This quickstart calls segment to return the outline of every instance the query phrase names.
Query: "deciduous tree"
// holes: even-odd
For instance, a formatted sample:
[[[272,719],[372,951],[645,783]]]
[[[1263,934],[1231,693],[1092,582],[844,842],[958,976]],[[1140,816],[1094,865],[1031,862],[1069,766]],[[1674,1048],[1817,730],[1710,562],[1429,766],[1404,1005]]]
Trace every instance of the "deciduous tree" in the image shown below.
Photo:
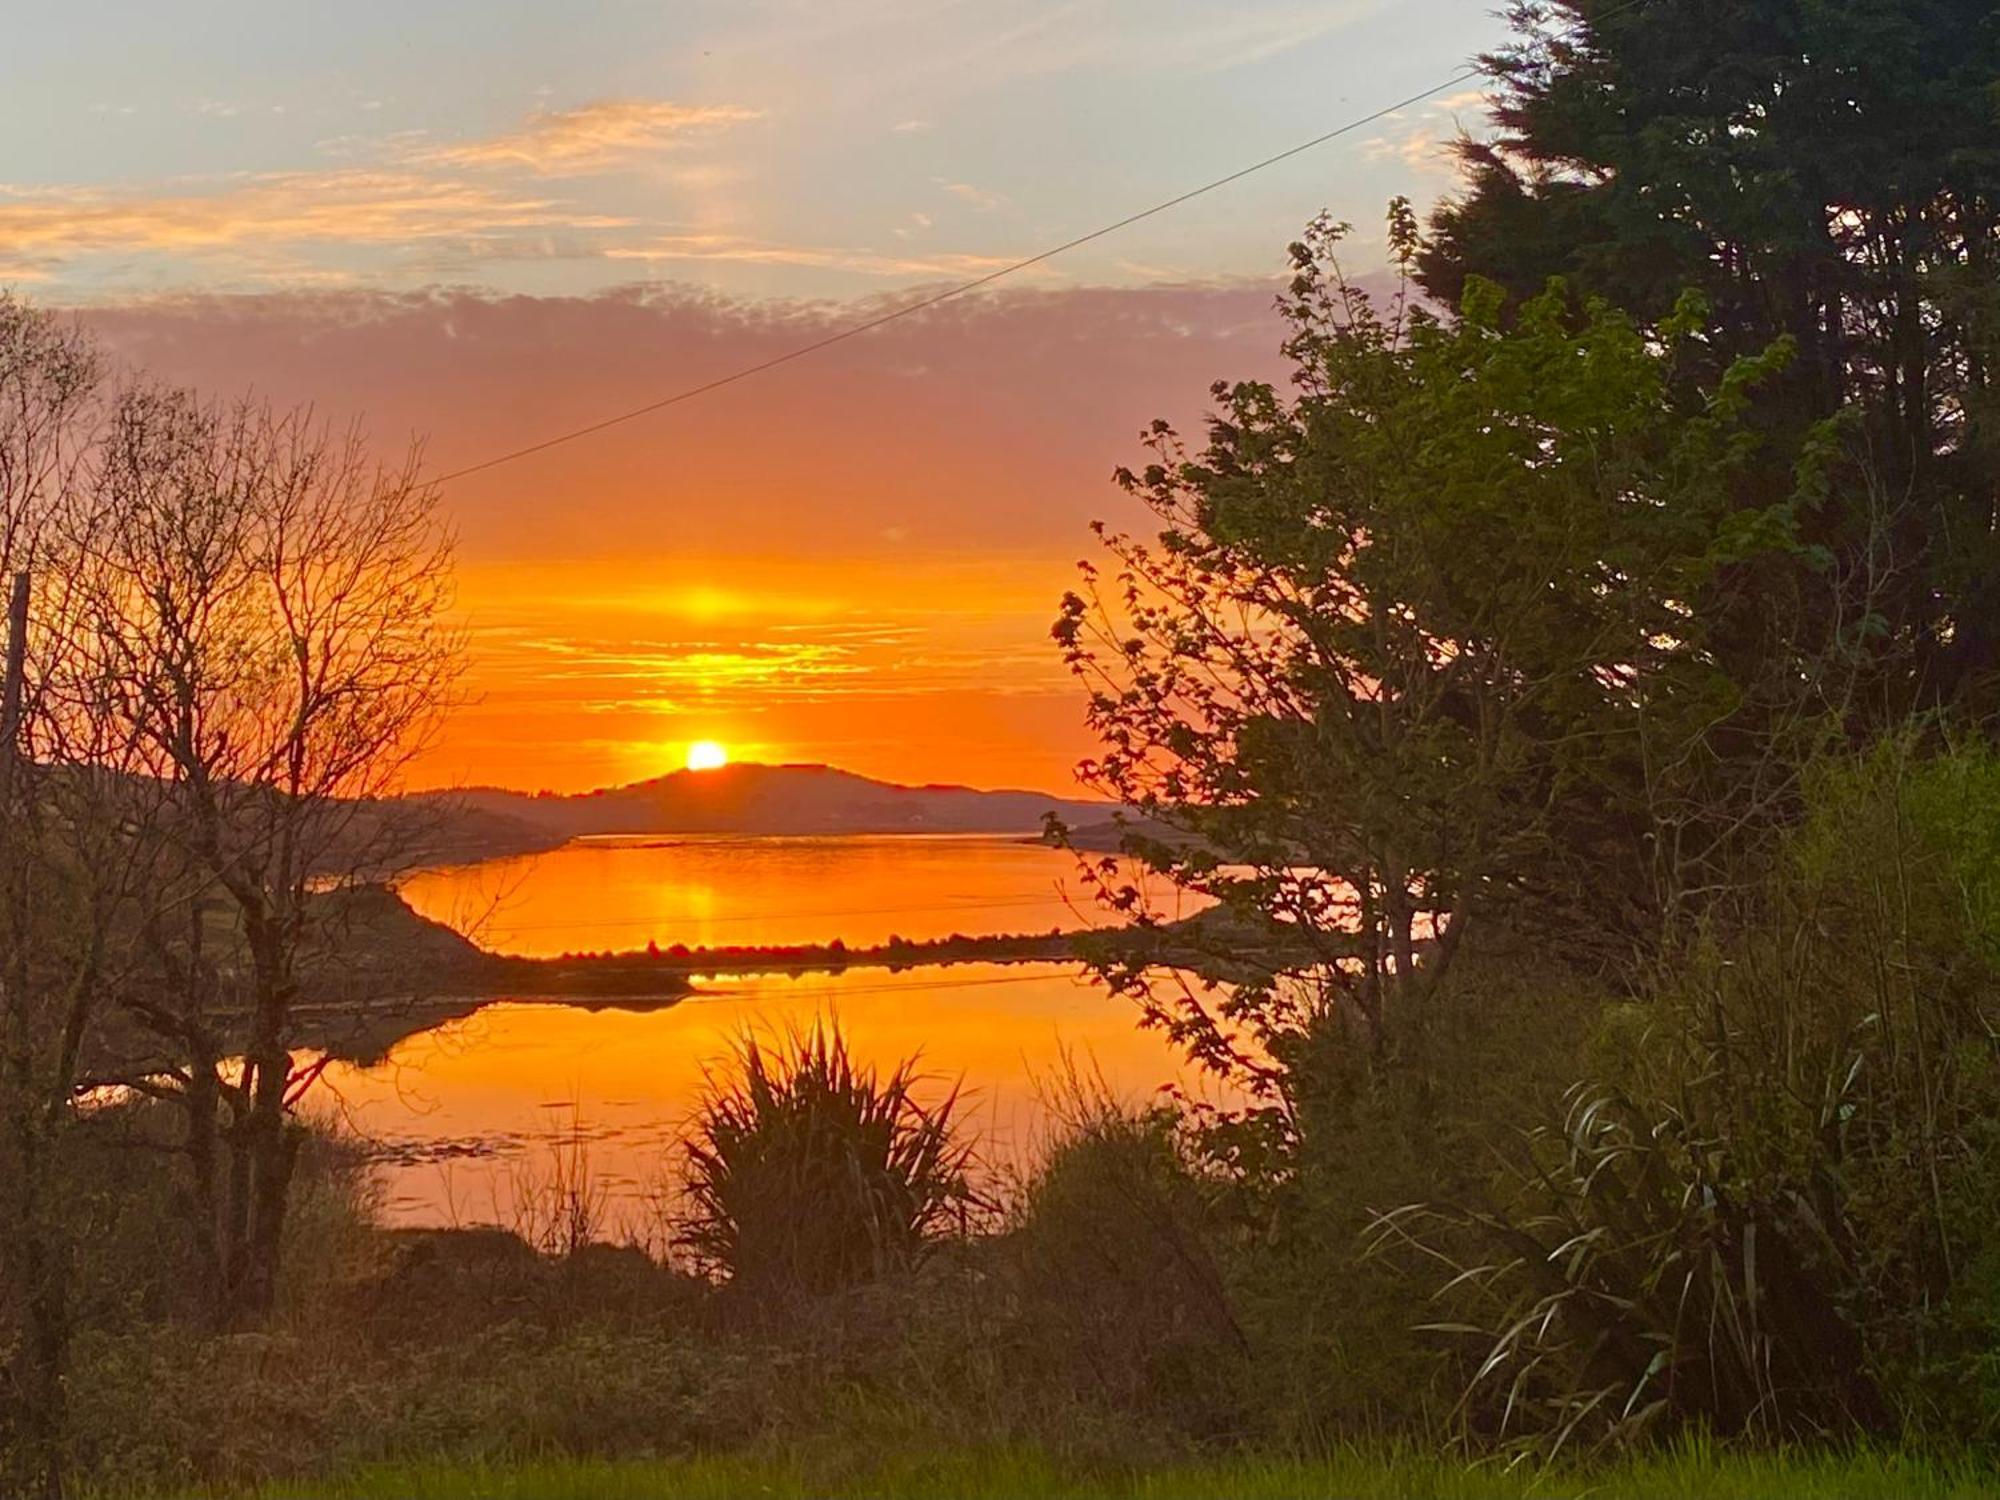
[[[1654,932],[1677,871],[1663,866],[1661,803],[1714,775],[1706,737],[1753,692],[1711,648],[1704,608],[1763,559],[1795,550],[1792,496],[1756,512],[1738,507],[1729,479],[1759,443],[1739,422],[1750,391],[1787,365],[1787,341],[1730,363],[1693,412],[1669,396],[1683,359],[1709,355],[1700,301],[1691,297],[1651,335],[1622,313],[1554,286],[1512,308],[1492,283],[1468,282],[1456,315],[1431,313],[1403,286],[1383,302],[1343,278],[1331,257],[1341,229],[1321,222],[1293,252],[1295,278],[1284,301],[1295,390],[1219,384],[1205,445],[1192,450],[1164,423],[1150,431],[1154,462],[1119,477],[1164,523],[1154,543],[1106,534],[1117,568],[1066,599],[1055,634],[1090,693],[1090,717],[1104,745],[1085,778],[1184,836],[1134,840],[1141,866],[1221,905],[1190,926],[1141,921],[1136,940],[1110,939],[1107,973],[1148,996],[1149,1017],[1205,1062],[1253,1081],[1285,1107],[1309,1048],[1334,1033],[1380,1047],[1421,1011],[1467,933],[1489,917],[1616,953]],[[1148,984],[1157,959],[1194,957],[1227,989]],[[1406,277],[1417,254],[1415,224],[1399,203],[1390,227]],[[1141,908],[1137,884],[1106,871],[1114,901]],[[1731,818],[1754,790],[1733,786]]]

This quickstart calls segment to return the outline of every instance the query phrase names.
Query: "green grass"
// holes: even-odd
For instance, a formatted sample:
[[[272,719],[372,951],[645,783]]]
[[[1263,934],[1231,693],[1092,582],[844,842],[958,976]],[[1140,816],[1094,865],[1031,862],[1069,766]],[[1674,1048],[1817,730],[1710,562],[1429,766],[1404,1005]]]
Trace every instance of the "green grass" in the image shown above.
[[[1529,1470],[1466,1466],[1427,1456],[1386,1457],[1355,1452],[1317,1463],[1236,1462],[1125,1473],[1070,1468],[1034,1452],[1010,1451],[903,1457],[722,1458],[648,1462],[562,1461],[481,1466],[418,1463],[367,1469],[333,1480],[280,1484],[258,1492],[266,1500],[631,1500],[737,1500],[742,1497],[802,1500],[852,1496],[880,1500],[1000,1500],[1013,1497],[1063,1497],[1068,1500],[1547,1500],[1956,1500],[2000,1494],[2000,1468],[1886,1452],[1843,1453],[1803,1451],[1765,1455],[1723,1454],[1695,1445],[1598,1469]]]

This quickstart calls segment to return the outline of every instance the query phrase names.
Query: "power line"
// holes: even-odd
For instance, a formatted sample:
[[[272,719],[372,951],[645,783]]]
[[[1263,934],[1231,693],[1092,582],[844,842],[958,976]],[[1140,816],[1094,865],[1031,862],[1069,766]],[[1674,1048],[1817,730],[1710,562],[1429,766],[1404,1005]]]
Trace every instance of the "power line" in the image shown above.
[[[433,482],[440,485],[559,446],[641,417],[688,401],[800,359],[960,297],[1158,215],[1314,149],[1485,74],[1475,66],[1420,91],[1244,167],[1086,233],[965,282],[849,326],[785,352],[620,413],[445,473]]]
[[[433,481],[440,485],[565,444],[750,378],[955,299],[1170,210],[1326,144],[1462,84],[1487,76],[1487,69],[1475,65],[1392,104],[1385,105],[1316,136],[1115,221],[987,273],[847,327],[780,354],[606,418],[450,471]],[[1544,36],[1549,41],[1576,36],[1645,5],[1650,0],[1625,0],[1607,9],[1596,11],[1569,27],[1558,28]]]

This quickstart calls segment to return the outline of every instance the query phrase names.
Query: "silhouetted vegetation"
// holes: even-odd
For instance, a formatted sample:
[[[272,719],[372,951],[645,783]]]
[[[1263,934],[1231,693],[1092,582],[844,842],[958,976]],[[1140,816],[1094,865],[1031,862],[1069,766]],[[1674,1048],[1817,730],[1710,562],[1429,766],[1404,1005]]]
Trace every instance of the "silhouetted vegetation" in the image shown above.
[[[334,433],[305,413],[217,402],[140,380],[112,383],[93,346],[73,328],[0,294],[0,573],[11,585],[0,750],[0,1095],[0,1285],[7,1381],[0,1388],[0,1486],[61,1492],[77,1229],[69,1210],[67,1137],[106,1092],[134,1091],[178,1112],[179,1133],[156,1144],[176,1160],[171,1214],[199,1252],[185,1268],[210,1329],[255,1328],[274,1309],[301,1138],[294,1110],[318,1069],[297,1054],[301,986],[324,962],[347,904],[326,898],[352,871],[392,868],[406,832],[381,800],[450,699],[457,640],[442,618],[450,596],[450,543],[412,451],[399,465],[376,464],[355,433]],[[356,1005],[389,1000],[376,971]]]
[[[838,1027],[820,1024],[773,1049],[749,1037],[742,1041],[733,1073],[712,1080],[688,1140],[682,1241],[700,1266],[720,1274],[745,1297],[769,1303],[829,1292],[915,1266],[954,1229],[962,1231],[975,1199],[966,1175],[971,1149],[957,1129],[955,1088],[928,1106],[915,1098],[920,1082],[913,1061],[900,1064],[885,1078],[853,1062]]]
[[[1306,1430],[1420,1432],[1483,1451],[1606,1452],[1692,1431],[1746,1441],[1983,1441],[1996,1412],[1985,1377],[1994,1185],[1986,1162],[2000,1005],[1983,925],[1994,867],[1990,737],[1996,223],[1990,160],[1966,144],[1993,134],[1998,30],[1980,7],[1516,7],[1519,45],[1497,60],[1499,142],[1465,147],[1473,190],[1423,225],[1399,202],[1388,225],[1400,286],[1371,297],[1334,260],[1343,227],[1317,223],[1292,253],[1292,389],[1222,384],[1204,442],[1153,428],[1154,462],[1120,477],[1161,519],[1157,539],[1108,538],[1115,566],[1066,600],[1057,628],[1105,747],[1085,773],[1140,815],[1124,858],[1089,863],[1104,900],[1140,919],[1098,949],[1098,968],[1194,1059],[1253,1094],[1249,1109],[1190,1115],[1188,1149],[1234,1195],[1252,1368],[1313,1372],[1270,1387]],[[1246,983],[1191,976],[1175,936],[1147,918],[1136,870],[1214,898],[1266,964]]]
[[[1241,1103],[1132,1105],[1072,1087],[1062,1130],[1008,1173],[980,1167],[954,1090],[858,1067],[830,1022],[775,1049],[746,1042],[691,1121],[660,1223],[616,1245],[579,1133],[503,1228],[390,1232],[373,1223],[352,1146],[301,1124],[299,1045],[322,914],[381,897],[326,902],[312,848],[350,790],[375,791],[450,676],[433,624],[438,546],[413,470],[377,476],[305,423],[141,389],[101,405],[89,348],[15,302],[0,303],[0,383],[45,422],[0,429],[10,531],[40,583],[21,716],[0,748],[0,984],[4,984],[4,1481],[55,1488],[67,1467],[106,1489],[282,1481],[395,1461],[685,1460],[572,1480],[874,1485],[855,1453],[988,1453],[1004,1487],[1128,1492],[1154,1471],[1210,1488],[1512,1494],[1534,1484],[1678,1493],[1987,1493],[2000,1406],[2000,620],[2000,152],[2000,19],[1974,3],[1558,4],[1514,6],[1489,143],[1467,142],[1468,190],[1426,219],[1391,205],[1392,289],[1371,295],[1338,265],[1343,225],[1309,226],[1283,297],[1292,385],[1224,384],[1198,440],[1158,423],[1122,484],[1158,518],[1154,537],[1116,535],[1055,623],[1102,746],[1084,776],[1131,815],[1088,836],[1080,865],[1120,927],[1068,936],[568,956],[531,972],[606,993],[702,971],[1045,956],[1075,942],[1104,981]],[[271,629],[271,608],[339,559],[373,582],[362,650]],[[530,820],[626,815],[619,797],[488,810]],[[1147,904],[1161,885],[1212,907],[1170,923]],[[298,572],[299,516],[323,518],[333,539]],[[105,439],[38,446],[90,409]],[[322,646],[354,671],[317,681]]]

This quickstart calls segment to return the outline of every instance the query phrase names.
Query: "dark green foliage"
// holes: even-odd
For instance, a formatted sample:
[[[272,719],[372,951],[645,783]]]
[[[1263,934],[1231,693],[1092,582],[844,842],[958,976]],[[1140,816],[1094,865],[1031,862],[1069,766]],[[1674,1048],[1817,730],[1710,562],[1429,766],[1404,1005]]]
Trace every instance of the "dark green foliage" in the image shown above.
[[[914,1097],[920,1081],[913,1059],[903,1062],[885,1079],[852,1063],[837,1025],[820,1024],[774,1051],[748,1037],[741,1043],[734,1073],[713,1083],[687,1144],[685,1242],[701,1264],[752,1295],[786,1297],[824,1293],[918,1263],[940,1235],[962,1225],[975,1200],[965,1178],[971,1148],[955,1131],[956,1089],[928,1107]]]
[[[1218,1185],[1191,1163],[1177,1115],[1164,1109],[1141,1112],[1122,1108],[1108,1097],[1073,1092],[1073,1118],[1026,1183],[1005,1253],[1019,1286],[1019,1326],[1010,1333],[1025,1369],[1083,1403],[1104,1406],[1200,1439],[1242,1435],[1250,1346],[1239,1322],[1218,1249],[1225,1230]]]
[[[1281,1120],[1297,1105],[1287,1094],[1314,1048],[1386,1045],[1394,1009],[1421,1007],[1473,923],[1491,920],[1618,960],[1652,938],[1715,845],[1768,821],[1777,805],[1760,775],[1773,744],[1745,774],[1721,774],[1711,731],[1761,694],[1807,691],[1799,672],[1748,681],[1733,674],[1697,608],[1739,571],[1795,549],[1793,495],[1753,512],[1735,507],[1729,480],[1760,448],[1741,420],[1750,395],[1788,362],[1785,342],[1736,361],[1694,412],[1669,399],[1681,359],[1705,352],[1701,308],[1692,298],[1653,338],[1612,307],[1553,287],[1508,310],[1493,285],[1475,284],[1454,316],[1437,318],[1402,293],[1381,306],[1344,279],[1332,256],[1342,229],[1319,223],[1293,251],[1295,278],[1286,302],[1296,394],[1253,383],[1219,388],[1206,446],[1193,451],[1162,423],[1151,434],[1157,461],[1121,477],[1163,523],[1155,543],[1110,536],[1117,571],[1067,598],[1055,634],[1083,683],[1102,748],[1084,775],[1184,838],[1133,840],[1141,864],[1223,907],[1192,930],[1141,923],[1103,942],[1107,976],[1146,997],[1149,1017],[1201,1062],[1246,1083]],[[1163,959],[1230,982],[1229,991],[1146,982]],[[1097,873],[1113,905],[1147,916],[1128,870]],[[1415,230],[1399,204],[1390,225],[1407,269]]]
[[[1808,518],[1807,536],[1831,550],[1844,589],[1811,626],[1820,645],[1841,637],[1878,655],[1882,672],[1863,707],[1886,725],[1909,705],[1944,701],[1991,712],[2000,662],[2000,548],[1994,528],[1996,355],[2000,346],[2000,16],[1986,0],[1525,0],[1510,7],[1519,40],[1495,56],[1497,139],[1466,148],[1471,190],[1438,210],[1421,270],[1430,292],[1456,303],[1475,277],[1494,280],[1525,298],[1558,273],[1651,323],[1667,317],[1687,288],[1700,288],[1715,311],[1711,353],[1680,394],[1712,381],[1730,358],[1788,338],[1798,359],[1760,405],[1760,426],[1794,436],[1839,413],[1849,481]],[[1789,479],[1776,463],[1743,476],[1740,502],[1761,507]]]
[[[1812,767],[1810,812],[1776,871],[1746,891],[1740,912],[1659,976],[1648,999],[1608,1015],[1597,1081],[1578,1085],[1503,1204],[1454,1218],[1478,1231],[1451,1278],[1449,1330],[1473,1339],[1482,1360],[1464,1409],[1474,1430],[1550,1444],[1620,1440],[1679,1423],[1778,1438],[1913,1426],[1959,1439],[1985,1436],[1994,1420],[1992,1283],[2000,1174],[1988,1150],[2000,1111],[2000,970],[1993,967],[1993,899],[2000,890],[2000,758],[1972,746],[1933,760],[1893,743],[1864,758]],[[1411,1209],[1385,1219],[1382,1235],[1442,1252],[1429,1215]]]
[[[1491,1205],[1523,1160],[1522,1127],[1556,1104],[1586,1062],[1586,1040],[1605,1003],[1603,989],[1559,950],[1508,941],[1491,929],[1473,936],[1420,1023],[1399,1026],[1388,1062],[1353,1056],[1320,1060],[1303,1086],[1308,1098],[1286,1178],[1251,1201],[1254,1230],[1237,1273],[1243,1319],[1258,1352],[1260,1406],[1273,1438],[1290,1443],[1391,1437],[1433,1440],[1451,1429],[1454,1408],[1473,1369],[1462,1347],[1415,1331],[1438,1316],[1433,1268],[1370,1253],[1371,1230],[1382,1211],[1415,1199]]]

